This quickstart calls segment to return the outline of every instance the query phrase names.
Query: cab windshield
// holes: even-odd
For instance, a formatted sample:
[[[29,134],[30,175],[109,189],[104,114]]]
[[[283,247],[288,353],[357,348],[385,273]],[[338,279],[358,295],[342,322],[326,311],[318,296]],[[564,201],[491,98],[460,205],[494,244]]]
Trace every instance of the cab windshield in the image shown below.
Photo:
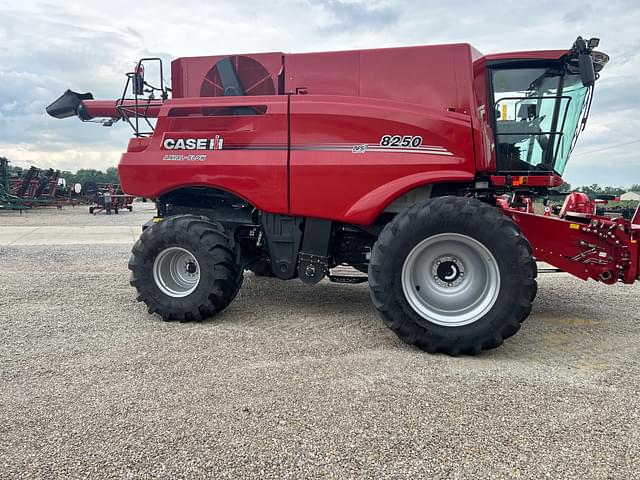
[[[562,176],[569,156],[577,138],[590,96],[590,88],[584,87],[579,74],[571,74],[561,67],[543,68],[513,68],[492,70],[492,80],[495,120],[497,166],[499,171],[512,172],[553,171]]]

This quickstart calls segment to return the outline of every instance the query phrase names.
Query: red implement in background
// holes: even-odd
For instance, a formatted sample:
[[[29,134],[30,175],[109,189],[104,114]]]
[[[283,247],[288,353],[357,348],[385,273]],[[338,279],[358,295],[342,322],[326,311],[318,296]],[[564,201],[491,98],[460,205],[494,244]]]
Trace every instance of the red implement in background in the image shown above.
[[[559,217],[543,216],[502,205],[505,213],[518,225],[533,248],[533,253],[537,260],[546,262],[582,279],[592,279],[610,284],[620,281],[624,283],[634,283],[640,275],[638,240],[640,233],[640,205],[630,221],[620,216],[610,217],[595,214],[595,204],[584,194],[574,192],[566,201]],[[573,209],[569,210],[568,205],[574,205]]]
[[[111,201],[111,209],[117,215],[121,210],[126,209],[131,212],[133,208],[133,204],[134,196],[130,195],[124,194],[119,184],[107,183],[97,183],[92,186],[93,190],[89,193],[91,201],[91,204],[89,208],[89,213],[95,215],[105,210],[105,194],[109,194]]]

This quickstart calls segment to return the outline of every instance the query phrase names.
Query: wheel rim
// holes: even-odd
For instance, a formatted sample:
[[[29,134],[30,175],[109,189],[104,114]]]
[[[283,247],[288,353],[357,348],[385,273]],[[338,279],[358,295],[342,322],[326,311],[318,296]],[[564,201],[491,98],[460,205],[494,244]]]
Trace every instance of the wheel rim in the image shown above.
[[[453,233],[444,233],[427,238],[416,245],[405,259],[401,275],[401,281],[404,295],[412,309],[423,318],[435,324],[452,327],[470,324],[482,318],[494,305],[500,291],[500,273],[495,258],[487,248],[476,240],[465,235]]]
[[[160,252],[154,261],[153,270],[153,275],[156,286],[165,294],[171,297],[178,298],[186,297],[196,289],[200,280],[200,268],[197,260],[193,254],[184,248],[178,247],[170,247]]]

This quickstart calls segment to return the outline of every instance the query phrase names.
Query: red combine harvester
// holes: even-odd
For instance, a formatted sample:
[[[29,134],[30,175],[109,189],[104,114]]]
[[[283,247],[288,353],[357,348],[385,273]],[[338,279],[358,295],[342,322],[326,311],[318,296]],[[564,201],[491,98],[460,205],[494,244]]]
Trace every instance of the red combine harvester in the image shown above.
[[[313,285],[325,277],[344,284],[369,280],[372,300],[386,324],[403,340],[429,352],[474,354],[497,346],[516,332],[529,314],[536,292],[537,259],[578,277],[609,283],[633,283],[638,277],[638,212],[632,220],[596,215],[593,203],[573,193],[558,214],[535,215],[532,199],[547,196],[563,183],[561,176],[580,131],[585,127],[595,82],[609,57],[594,50],[599,40],[578,38],[571,49],[485,55],[466,44],[298,54],[275,53],[179,58],[172,62],[172,92],[161,78],[153,85],[144,75],[161,59],[142,59],[128,77],[122,99],[109,101],[94,100],[92,95],[68,91],[46,109],[53,116],[128,122],[135,130],[118,168],[123,188],[129,194],[156,199],[158,215],[134,245],[129,266],[140,300],[165,320],[198,321],[221,311],[234,299],[242,283],[244,269],[285,280],[296,278]],[[333,267],[347,264],[366,274],[336,275]]]

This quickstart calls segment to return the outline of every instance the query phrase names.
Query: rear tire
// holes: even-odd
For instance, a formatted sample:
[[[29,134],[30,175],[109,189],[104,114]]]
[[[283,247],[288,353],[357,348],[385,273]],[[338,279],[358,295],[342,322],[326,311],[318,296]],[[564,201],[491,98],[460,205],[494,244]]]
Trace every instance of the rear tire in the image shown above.
[[[199,321],[210,317],[226,308],[236,296],[242,284],[243,272],[239,246],[220,224],[195,215],[181,215],[168,218],[146,229],[133,247],[129,265],[131,272],[130,284],[137,289],[138,299],[146,304],[150,313],[158,313],[164,320]]]
[[[472,354],[501,345],[505,339],[516,333],[531,311],[531,303],[536,293],[536,266],[531,254],[531,248],[515,223],[497,209],[474,199],[459,197],[441,197],[419,203],[400,213],[384,228],[373,249],[368,273],[371,297],[385,324],[405,342],[429,352],[441,352],[452,355]]]

